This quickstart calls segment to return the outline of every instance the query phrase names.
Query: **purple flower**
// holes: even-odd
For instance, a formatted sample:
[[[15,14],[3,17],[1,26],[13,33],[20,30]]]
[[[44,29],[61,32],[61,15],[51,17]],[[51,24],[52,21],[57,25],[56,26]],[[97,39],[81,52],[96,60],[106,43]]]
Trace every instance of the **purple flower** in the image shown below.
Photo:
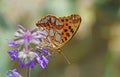
[[[34,68],[35,64],[39,64],[41,68],[45,68],[47,66],[48,62],[48,57],[51,55],[47,49],[46,49],[45,45],[42,45],[46,42],[45,41],[44,39],[46,35],[45,31],[41,30],[37,31],[39,30],[36,28],[32,30],[28,30],[23,27],[24,26],[18,25],[17,24],[18,29],[15,33],[15,37],[17,38],[13,39],[15,40],[9,43],[9,47],[12,48],[12,49],[8,51],[8,53],[11,59],[18,62],[21,68]]]
[[[26,53],[23,52],[19,52],[19,61],[18,62],[20,63],[20,66],[21,68],[34,68],[35,64],[37,63],[37,64],[39,64],[41,68],[43,68],[44,69],[47,65],[48,64],[48,59],[47,59],[50,56],[50,53],[46,50],[46,53],[44,53],[41,48],[40,49],[37,48],[32,50],[33,50],[26,54]],[[47,54],[46,54],[47,53]],[[49,55],[48,55],[49,54]]]
[[[14,70],[11,70],[6,73],[8,77],[24,77],[22,76],[18,73],[16,69],[12,69]]]
[[[42,55],[42,56],[36,58],[38,63],[40,66],[40,67],[44,69],[48,63],[48,61],[46,57]]]
[[[12,48],[16,46],[16,43],[12,41],[12,42],[9,43],[9,47]]]
[[[42,47],[42,51],[45,52],[43,53],[50,56],[51,55],[48,51],[47,49],[43,48]]]
[[[12,60],[16,60],[18,57],[18,50],[9,50],[8,53],[10,57]]]
[[[39,43],[40,45],[40,39],[42,39],[46,37],[44,35],[46,34],[42,31],[38,31],[38,29],[36,28],[32,30],[28,30],[23,27],[24,26],[18,25],[16,26],[20,29],[15,32],[15,37],[17,37],[17,41],[16,39],[15,43],[20,44],[25,44],[25,48],[29,43],[33,43],[38,45]]]

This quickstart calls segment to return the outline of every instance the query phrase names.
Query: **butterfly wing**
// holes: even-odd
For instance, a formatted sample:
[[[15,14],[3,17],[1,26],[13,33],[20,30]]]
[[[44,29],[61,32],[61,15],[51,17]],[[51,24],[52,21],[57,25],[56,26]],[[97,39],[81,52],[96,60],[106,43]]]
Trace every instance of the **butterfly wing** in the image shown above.
[[[61,41],[62,39],[62,45],[58,46],[61,47],[71,39],[77,31],[80,25],[81,21],[81,17],[79,15],[73,14],[73,15],[65,17],[59,17],[59,20],[62,21],[62,22],[64,25],[62,29],[62,33],[61,38],[62,36]]]
[[[55,16],[51,15],[46,16],[41,19],[39,19],[41,20],[37,22],[36,25],[41,28],[46,32],[46,37],[45,39],[50,46],[56,49],[59,49],[60,48],[71,39],[78,29],[80,25],[81,21],[81,17],[79,15],[73,14],[73,15],[65,17],[61,17],[57,18]]]

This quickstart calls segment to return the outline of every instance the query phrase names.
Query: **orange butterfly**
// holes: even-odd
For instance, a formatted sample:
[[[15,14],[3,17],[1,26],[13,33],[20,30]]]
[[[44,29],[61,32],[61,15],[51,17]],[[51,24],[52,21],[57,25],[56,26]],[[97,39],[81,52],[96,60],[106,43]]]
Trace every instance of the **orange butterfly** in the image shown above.
[[[70,40],[77,31],[79,27],[81,22],[81,18],[80,16],[76,14],[72,14],[72,15],[65,17],[60,17],[58,18],[52,15],[48,15],[42,18],[36,23],[37,27],[41,28],[42,29],[46,32],[46,36],[45,41],[46,39],[47,44],[49,44],[49,46],[57,50],[58,50],[59,53],[63,54],[63,55],[66,59],[68,62],[69,63],[70,63],[64,55],[62,51],[59,49]]]

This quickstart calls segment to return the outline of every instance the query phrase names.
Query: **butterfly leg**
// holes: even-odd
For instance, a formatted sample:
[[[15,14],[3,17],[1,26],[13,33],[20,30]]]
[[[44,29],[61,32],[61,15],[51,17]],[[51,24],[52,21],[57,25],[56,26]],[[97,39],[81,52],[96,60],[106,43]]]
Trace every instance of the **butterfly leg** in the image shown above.
[[[62,51],[61,49],[57,49],[58,53],[62,55],[64,57],[68,64],[71,64],[67,57],[65,55]]]

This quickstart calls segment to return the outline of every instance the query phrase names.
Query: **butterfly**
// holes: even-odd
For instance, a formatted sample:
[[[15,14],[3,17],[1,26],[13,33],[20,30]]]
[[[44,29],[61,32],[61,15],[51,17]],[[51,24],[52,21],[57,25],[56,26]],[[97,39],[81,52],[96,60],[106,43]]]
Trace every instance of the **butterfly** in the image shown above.
[[[80,25],[81,21],[81,17],[77,14],[73,14],[69,16],[59,17],[57,18],[56,16],[52,15],[48,15],[40,19],[36,24],[36,26],[42,29],[46,32],[46,37],[45,39],[46,41],[50,46],[51,47],[57,50],[58,50],[59,53],[61,53],[63,52],[59,49],[66,44],[74,35],[77,31]],[[69,61],[68,62],[69,64]]]

